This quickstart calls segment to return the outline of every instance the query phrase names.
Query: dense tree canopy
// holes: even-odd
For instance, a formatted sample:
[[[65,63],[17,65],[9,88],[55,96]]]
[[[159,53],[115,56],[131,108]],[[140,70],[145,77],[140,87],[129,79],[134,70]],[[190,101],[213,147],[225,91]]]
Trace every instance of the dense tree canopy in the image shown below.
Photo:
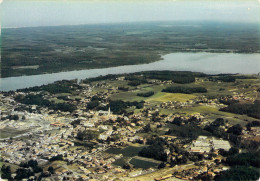
[[[36,87],[21,89],[25,92],[32,91],[46,91],[53,94],[60,93],[70,93],[74,91],[76,89],[81,87],[73,80],[61,80],[63,81],[58,81],[54,83],[40,86],[34,86]]]
[[[258,152],[256,153],[242,153],[234,155],[232,155],[228,157],[227,156],[226,163],[229,164],[231,166],[239,165],[252,166],[259,168],[260,168],[260,153]]]
[[[77,136],[77,140],[78,139],[83,141],[84,140],[90,140],[97,139],[99,135],[99,132],[90,130],[84,130],[86,131],[82,131],[78,132]]]
[[[2,172],[1,177],[1,178],[11,180],[12,176],[11,178],[11,170],[10,166],[3,165],[1,168],[1,174]]]
[[[218,181],[235,181],[239,180],[248,181],[255,181],[260,178],[259,170],[255,168],[251,167],[241,166],[235,166],[237,167],[233,167],[230,169],[221,173],[221,175],[216,177],[215,180]]]
[[[137,93],[137,96],[144,97],[149,97],[155,94],[154,93],[153,91],[148,91],[150,92],[141,93]]]
[[[220,111],[231,112],[231,113],[240,114],[242,115],[245,114],[252,117],[260,119],[260,103],[257,101],[255,101],[254,104],[243,104],[239,103],[231,104],[227,107],[220,109]]]
[[[203,87],[185,87],[178,86],[174,87],[168,87],[162,90],[162,92],[177,93],[191,94],[194,93],[206,93],[207,91],[207,89]]]
[[[242,133],[242,128],[240,124],[237,124],[231,127],[226,131],[229,133],[231,133],[235,135],[241,135]]]
[[[182,84],[195,82],[195,77],[198,76],[196,77],[206,76],[202,73],[188,72],[184,72],[178,71],[180,72],[172,71],[146,71],[148,72],[143,72],[141,73],[145,76],[144,77],[152,79],[156,79],[164,81],[170,80],[174,82],[175,83],[180,83]]]
[[[163,145],[162,145],[158,143],[154,143],[154,144],[148,147],[144,147],[139,153],[139,155],[144,157],[153,158],[157,160],[166,161],[167,159],[167,155],[164,151]]]
[[[37,95],[31,94],[29,94],[25,96],[18,96],[14,99],[17,101],[24,104],[31,105],[36,105],[40,106],[47,107],[50,109],[63,111],[66,112],[73,112],[76,108],[76,106],[72,104],[64,102],[65,103],[57,103],[57,104],[45,99],[44,99],[42,94],[35,94]]]

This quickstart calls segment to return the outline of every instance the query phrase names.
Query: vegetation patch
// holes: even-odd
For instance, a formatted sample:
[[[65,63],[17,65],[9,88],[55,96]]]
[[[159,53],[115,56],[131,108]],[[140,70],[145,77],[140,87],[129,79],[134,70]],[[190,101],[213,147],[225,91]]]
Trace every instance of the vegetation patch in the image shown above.
[[[177,93],[191,94],[194,93],[206,93],[207,91],[207,89],[203,87],[185,87],[178,86],[174,87],[168,87],[162,90],[162,92]]]
[[[227,107],[219,109],[221,110],[219,111],[232,112],[230,113],[241,114],[241,115],[245,114],[251,117],[253,117],[259,119],[260,119],[260,101],[255,101],[254,104],[243,104],[239,103],[231,104]]]
[[[151,79],[156,79],[160,80],[165,81],[169,80],[174,82],[175,83],[180,83],[182,84],[195,82],[195,77],[198,77],[205,76],[205,74],[201,73],[186,72],[182,72],[166,71],[149,71],[147,72],[143,72],[144,77]]]
[[[232,181],[239,180],[250,181],[254,181],[258,179],[259,179],[260,175],[259,170],[257,168],[244,166],[235,166],[237,167],[233,167],[229,170],[222,172],[221,175],[216,177],[215,180],[220,181]]]
[[[153,91],[148,91],[150,92],[141,93],[137,93],[137,96],[144,97],[149,97],[155,94],[154,93]]]
[[[190,93],[190,95],[179,93],[174,93],[158,92],[158,93],[146,100],[149,101],[156,101],[161,102],[176,101],[185,102],[189,100],[195,99],[198,96],[192,95]]]
[[[29,92],[32,91],[36,92],[41,91],[46,91],[52,94],[63,93],[71,93],[75,90],[81,87],[77,84],[76,85],[76,81],[70,80],[72,81],[66,80],[61,80],[63,81],[58,81],[54,83],[46,85],[32,87],[30,88],[26,88],[19,91]]]
[[[47,107],[50,109],[56,110],[60,110],[66,112],[74,112],[72,111],[76,110],[76,106],[72,105],[74,104],[66,103],[57,103],[57,104],[45,99],[44,99],[42,94],[38,94],[34,95],[33,94],[29,94],[25,96],[19,96],[15,97],[15,100],[21,103],[29,105],[36,105],[40,106]]]

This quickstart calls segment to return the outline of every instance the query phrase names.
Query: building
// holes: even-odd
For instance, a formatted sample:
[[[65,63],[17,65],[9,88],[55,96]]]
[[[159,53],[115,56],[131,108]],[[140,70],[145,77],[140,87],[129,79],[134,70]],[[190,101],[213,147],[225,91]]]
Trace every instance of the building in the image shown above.
[[[213,138],[212,142],[212,146],[214,150],[223,149],[226,151],[230,151],[229,150],[231,147],[229,142],[225,140],[217,140]]]

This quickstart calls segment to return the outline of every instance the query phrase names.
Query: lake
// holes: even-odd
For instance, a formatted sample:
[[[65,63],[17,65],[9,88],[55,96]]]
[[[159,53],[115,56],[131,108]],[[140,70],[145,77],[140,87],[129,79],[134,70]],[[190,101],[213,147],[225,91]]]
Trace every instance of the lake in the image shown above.
[[[229,73],[254,74],[259,73],[260,69],[260,54],[256,53],[252,54],[222,53],[212,53],[201,52],[197,53],[175,53],[167,54],[162,56],[162,60],[155,62],[147,64],[135,65],[130,65],[107,68],[97,69],[92,69],[75,71],[61,72],[57,73],[36,75],[15,77],[1,78],[1,84],[0,91],[6,91],[13,90],[30,87],[43,85],[44,84],[52,83],[55,81],[66,79],[68,80],[75,79],[83,79],[95,77],[103,75],[111,74],[115,74],[132,73],[141,71],[158,70],[186,71],[204,72],[208,74]]]

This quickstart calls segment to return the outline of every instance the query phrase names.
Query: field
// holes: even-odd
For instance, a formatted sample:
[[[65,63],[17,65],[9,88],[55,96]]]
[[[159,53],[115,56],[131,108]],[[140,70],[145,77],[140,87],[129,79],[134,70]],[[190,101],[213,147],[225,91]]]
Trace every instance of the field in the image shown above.
[[[254,90],[260,84],[259,78],[253,79],[239,79],[235,82],[217,82],[209,81],[205,78],[197,78],[194,83],[184,84],[176,84],[160,85],[142,84],[136,87],[132,87],[127,85],[127,81],[112,81],[108,82],[108,84],[115,87],[120,86],[129,87],[129,91],[118,91],[118,93],[113,94],[111,98],[112,100],[135,101],[145,101],[150,103],[150,108],[160,104],[164,102],[174,101],[185,102],[194,100],[200,96],[204,96],[210,98],[216,98],[224,96],[232,96],[236,95],[243,94],[251,98],[256,98],[258,93]],[[160,114],[179,114],[183,115],[188,114],[195,114],[199,113],[209,119],[213,121],[217,118],[223,118],[229,121],[230,124],[241,124],[242,126],[246,125],[249,121],[258,120],[256,119],[245,115],[241,115],[220,111],[219,112],[220,107],[215,105],[201,104],[197,104],[190,107],[185,107],[181,109],[169,109],[159,108]],[[161,90],[168,86],[183,86],[192,87],[197,86],[206,87],[208,91],[202,94],[198,93],[189,94],[175,93],[169,93],[161,92]],[[149,91],[153,91],[154,95],[150,97],[141,97],[137,96],[137,93],[142,92],[147,92]],[[135,110],[135,114],[141,111],[139,110]],[[128,109],[129,111],[133,111],[132,109]]]
[[[122,166],[126,164],[127,163],[129,163],[135,166],[135,168],[144,168],[144,169],[152,167],[157,167],[160,162],[161,161],[159,161],[152,159],[147,159],[143,157],[138,157],[138,152],[144,148],[144,146],[136,143],[137,144],[133,144],[129,143],[129,146],[125,148],[111,148],[107,150],[106,149],[106,153],[120,155],[118,154],[122,154],[124,156],[121,158],[116,160],[113,164],[118,166]]]
[[[176,171],[178,171],[187,170],[192,168],[196,168],[198,166],[196,166],[192,163],[193,164],[189,164],[178,166],[176,165],[175,167],[171,168],[164,168],[154,172],[147,174],[143,175],[133,178],[128,178],[125,180],[130,181],[139,180],[141,181],[154,180],[154,178],[158,178],[171,174]],[[175,178],[170,178],[166,180],[176,181],[180,181],[182,179],[178,179],[174,177]]]
[[[196,96],[194,95],[190,95],[179,93],[172,93],[158,92],[157,94],[146,100],[149,101],[163,102],[174,101],[185,102],[196,98]]]

